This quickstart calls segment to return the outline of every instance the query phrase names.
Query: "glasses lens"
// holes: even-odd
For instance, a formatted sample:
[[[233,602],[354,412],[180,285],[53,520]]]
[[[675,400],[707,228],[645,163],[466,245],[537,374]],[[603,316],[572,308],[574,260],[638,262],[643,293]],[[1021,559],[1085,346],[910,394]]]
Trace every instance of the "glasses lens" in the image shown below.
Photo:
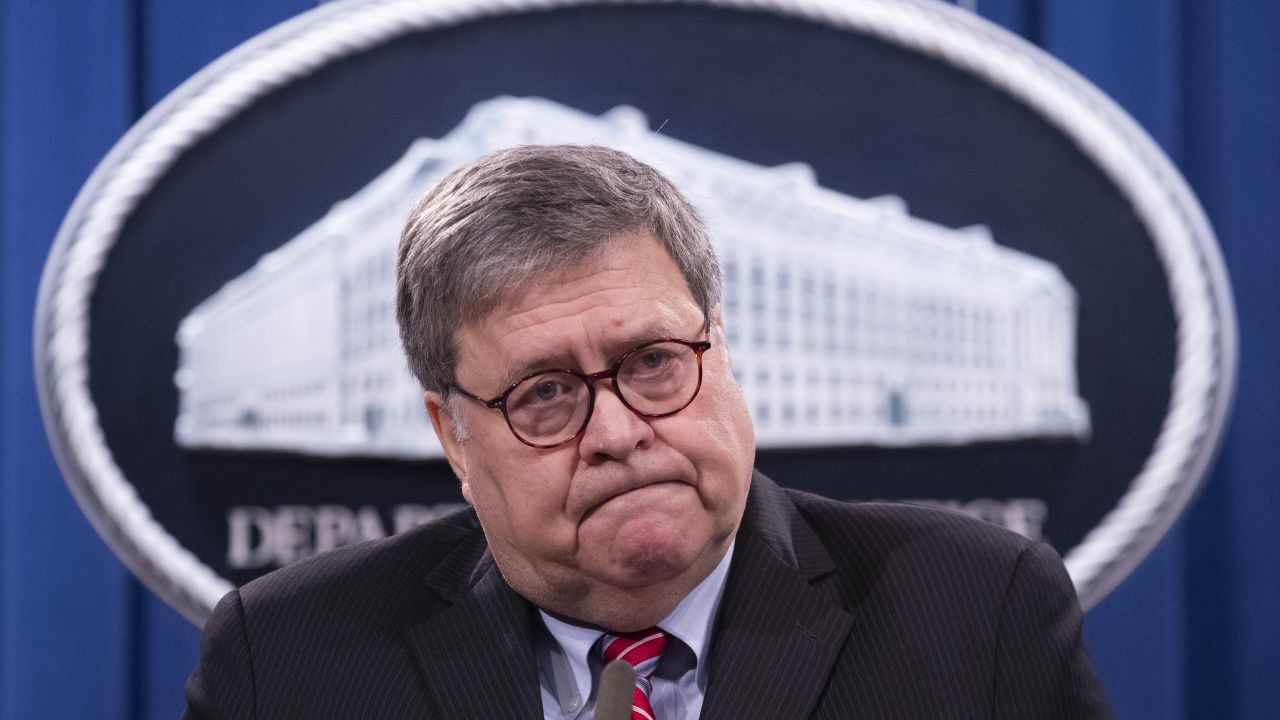
[[[692,398],[698,387],[699,369],[697,354],[693,349],[679,343],[661,342],[643,346],[632,352],[618,369],[617,378],[618,387],[629,405],[639,412],[651,415],[660,415],[674,412],[685,406]]]
[[[513,430],[526,441],[538,445],[550,445],[570,438],[579,431],[587,414],[589,406],[589,389],[581,378],[565,373],[550,372],[536,375],[525,380],[508,395],[506,403],[507,416]]]

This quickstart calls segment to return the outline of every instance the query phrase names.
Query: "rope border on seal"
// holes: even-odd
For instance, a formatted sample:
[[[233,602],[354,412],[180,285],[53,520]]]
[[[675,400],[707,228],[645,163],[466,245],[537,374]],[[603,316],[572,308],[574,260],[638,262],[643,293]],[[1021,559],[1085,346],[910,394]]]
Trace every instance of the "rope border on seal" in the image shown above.
[[[1064,558],[1086,609],[1098,601],[1147,555],[1193,496],[1219,443],[1237,369],[1235,315],[1223,262],[1206,217],[1184,180],[1147,134],[1113,102],[1063,64],[1025,41],[963,10],[931,0],[345,0],[326,4],[266,31],[223,56],[183,84],[143,117],[99,164],[62,223],[42,277],[36,315],[35,370],[47,434],[75,496],[101,535],[138,577],[196,624],[202,624],[219,598],[234,587],[164,531],[126,479],[107,446],[88,387],[89,300],[112,247],[137,204],[184,151],[264,95],[331,62],[405,35],[504,14],[606,4],[627,5],[684,4],[767,12],[870,35],[962,68],[1029,106],[1064,133],[1119,187],[1151,234],[1168,278],[1177,327],[1176,358],[1169,409],[1151,455],[1115,508]]]

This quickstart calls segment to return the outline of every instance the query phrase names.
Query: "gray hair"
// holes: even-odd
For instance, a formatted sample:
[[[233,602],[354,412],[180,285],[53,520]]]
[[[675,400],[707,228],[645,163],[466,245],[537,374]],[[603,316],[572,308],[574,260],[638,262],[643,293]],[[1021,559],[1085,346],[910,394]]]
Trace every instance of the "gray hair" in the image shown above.
[[[397,278],[397,320],[409,367],[424,388],[449,398],[456,371],[455,333],[466,323],[481,318],[531,280],[551,271],[581,264],[626,233],[648,230],[666,248],[707,320],[721,298],[720,268],[701,216],[669,180],[653,168],[620,151],[598,146],[521,146],[493,153],[456,169],[427,192],[409,216],[399,242]]]

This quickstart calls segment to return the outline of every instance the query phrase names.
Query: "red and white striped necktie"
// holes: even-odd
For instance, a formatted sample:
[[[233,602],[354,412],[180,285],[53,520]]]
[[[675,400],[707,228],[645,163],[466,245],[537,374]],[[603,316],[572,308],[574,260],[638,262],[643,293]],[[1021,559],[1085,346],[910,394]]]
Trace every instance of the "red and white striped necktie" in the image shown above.
[[[619,635],[606,633],[602,639],[603,654],[606,663],[620,659],[632,665],[636,672],[636,686],[633,694],[632,711],[631,716],[632,720],[656,720],[649,698],[652,689],[651,676],[656,669],[667,644],[667,635],[657,627],[636,632]]]

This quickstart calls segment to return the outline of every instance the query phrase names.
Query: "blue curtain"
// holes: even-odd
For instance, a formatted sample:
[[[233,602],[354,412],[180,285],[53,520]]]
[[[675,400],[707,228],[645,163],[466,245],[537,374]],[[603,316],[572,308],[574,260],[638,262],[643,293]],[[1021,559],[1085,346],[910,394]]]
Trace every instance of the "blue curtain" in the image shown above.
[[[1207,209],[1222,245],[1238,305],[1241,339],[1240,384],[1228,434],[1210,481],[1193,508],[1137,571],[1086,617],[1089,646],[1120,718],[1272,718],[1280,704],[1280,522],[1280,324],[1270,317],[1280,304],[1274,278],[1280,275],[1280,215],[1274,210],[1280,193],[1280,42],[1280,4],[1267,0],[1130,0],[978,0],[977,12],[1043,47],[1103,88],[1141,122],[1182,169]],[[105,547],[74,503],[55,466],[42,429],[31,370],[32,320],[39,274],[59,222],[95,164],[133,121],[193,72],[256,33],[315,4],[302,0],[77,0],[0,0],[0,718],[174,718],[182,711],[182,682],[197,658],[198,632],[140,585]]]

